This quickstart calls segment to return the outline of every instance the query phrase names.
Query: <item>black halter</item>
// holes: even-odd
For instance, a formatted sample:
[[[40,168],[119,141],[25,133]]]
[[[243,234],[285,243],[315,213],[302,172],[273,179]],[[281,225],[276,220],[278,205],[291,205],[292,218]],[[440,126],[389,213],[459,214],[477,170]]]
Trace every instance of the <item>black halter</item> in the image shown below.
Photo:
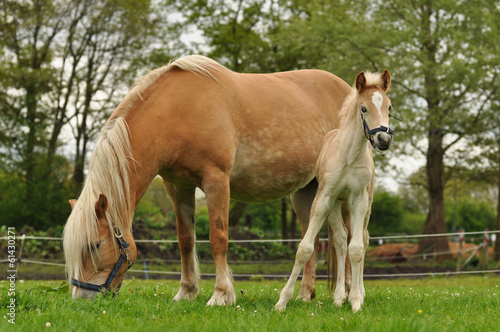
[[[71,279],[71,283],[75,286],[85,289],[94,291],[98,292],[109,293],[111,290],[111,284],[114,278],[125,260],[127,260],[128,266],[128,270],[134,263],[130,261],[128,256],[129,252],[129,244],[126,242],[118,228],[115,225],[114,230],[114,234],[117,239],[118,243],[120,247],[120,256],[118,260],[113,269],[109,275],[105,283],[98,285],[93,284],[79,281],[73,278]]]
[[[363,123],[365,136],[369,141],[374,149],[375,147],[373,137],[374,134],[378,132],[384,132],[388,133],[392,138],[393,134],[393,129],[383,126],[378,127],[370,130],[370,129],[365,120],[364,117],[363,113],[361,111],[361,118]],[[391,117],[397,120],[402,121],[402,120],[396,117],[389,114],[389,117]]]

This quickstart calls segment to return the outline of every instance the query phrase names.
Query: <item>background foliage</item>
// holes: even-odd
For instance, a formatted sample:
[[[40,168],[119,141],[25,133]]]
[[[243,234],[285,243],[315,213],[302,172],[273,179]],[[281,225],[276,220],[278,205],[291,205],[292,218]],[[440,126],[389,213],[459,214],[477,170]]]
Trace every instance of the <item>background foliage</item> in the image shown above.
[[[77,196],[84,178],[87,159],[95,138],[104,122],[135,80],[149,68],[164,64],[174,57],[192,53],[201,53],[212,57],[233,70],[244,72],[266,72],[312,68],[328,70],[351,84],[356,74],[363,70],[379,71],[388,67],[394,77],[390,95],[397,113],[405,121],[396,130],[394,149],[384,158],[376,158],[377,168],[399,179],[399,188],[377,188],[370,227],[371,234],[394,233],[432,233],[452,230],[453,226],[474,230],[498,228],[498,199],[500,147],[499,50],[500,4],[486,0],[462,1],[436,1],[418,0],[409,2],[366,0],[291,1],[273,0],[129,0],[125,1],[65,0],[4,1],[0,9],[0,187],[0,223],[43,230],[60,230],[69,213],[68,199]],[[299,229],[288,199],[267,204],[242,206],[233,201],[234,224],[263,236],[298,236]],[[159,179],[155,180],[136,210],[137,225],[151,236],[151,229],[175,228],[174,216]],[[207,211],[201,200],[197,218],[199,239],[208,235]],[[421,160],[424,166],[412,174],[402,173],[402,164],[392,160],[410,162]]]

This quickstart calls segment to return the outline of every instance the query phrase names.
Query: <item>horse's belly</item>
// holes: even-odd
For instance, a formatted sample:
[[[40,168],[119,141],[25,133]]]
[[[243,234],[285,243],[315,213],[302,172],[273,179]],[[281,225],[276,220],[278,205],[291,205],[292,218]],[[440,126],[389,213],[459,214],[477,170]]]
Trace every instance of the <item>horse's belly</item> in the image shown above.
[[[237,200],[248,202],[262,203],[278,199],[288,195],[302,188],[310,182],[315,176],[314,172],[316,163],[322,143],[322,135],[315,138],[312,134],[307,142],[301,141],[289,142],[285,145],[275,144],[271,147],[263,145],[259,147],[258,143],[241,148],[236,152],[235,160],[231,175],[231,197]]]
[[[248,174],[244,177],[231,177],[231,198],[244,202],[255,203],[264,203],[279,199],[288,195],[302,188],[310,182],[314,177],[314,172],[308,172],[310,173],[292,176],[292,175],[257,174]]]

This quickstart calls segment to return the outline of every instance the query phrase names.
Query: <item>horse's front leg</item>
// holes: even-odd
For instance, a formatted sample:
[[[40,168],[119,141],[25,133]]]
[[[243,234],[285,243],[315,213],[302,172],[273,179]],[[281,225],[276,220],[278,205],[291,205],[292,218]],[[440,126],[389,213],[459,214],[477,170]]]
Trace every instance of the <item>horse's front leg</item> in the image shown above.
[[[210,227],[210,245],[214,258],[216,270],[216,280],[213,295],[206,305],[233,305],[236,301],[236,296],[231,273],[227,265],[228,239],[228,220],[230,195],[229,172],[225,172],[215,167],[205,169],[202,181],[202,189],[206,195],[207,205],[209,211]]]
[[[174,299],[175,301],[195,299],[199,293],[199,287],[198,282],[200,277],[197,256],[195,248],[195,188],[181,189],[170,183],[164,181],[165,188],[171,200],[176,217],[178,239],[181,257],[181,277],[180,288]]]
[[[296,255],[295,263],[289,279],[287,283],[281,292],[279,301],[275,306],[276,310],[281,311],[285,310],[288,303],[293,296],[294,286],[300,272],[306,263],[310,258],[314,251],[314,245],[315,239],[319,232],[323,223],[331,209],[331,195],[325,193],[319,192],[314,201],[309,226],[303,239],[300,243]]]
[[[360,311],[364,298],[363,291],[363,266],[365,250],[365,243],[364,236],[365,230],[364,225],[365,218],[368,208],[368,194],[364,191],[357,195],[351,195],[349,198],[349,206],[351,218],[350,224],[351,226],[352,238],[348,250],[351,263],[352,277],[352,283],[349,296],[349,301],[354,312]]]
[[[334,304],[337,306],[342,306],[346,299],[347,295],[345,279],[346,275],[345,271],[346,267],[347,245],[347,240],[348,236],[346,227],[343,221],[341,209],[342,202],[337,200],[334,205],[328,217],[329,224],[332,230],[332,243],[335,249],[337,266],[336,285],[334,295]]]

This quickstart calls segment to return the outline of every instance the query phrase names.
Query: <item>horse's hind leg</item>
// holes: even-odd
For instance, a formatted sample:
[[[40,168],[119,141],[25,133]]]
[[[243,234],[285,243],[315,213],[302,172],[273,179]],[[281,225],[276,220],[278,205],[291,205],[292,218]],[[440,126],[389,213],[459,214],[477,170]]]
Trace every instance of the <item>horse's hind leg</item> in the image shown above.
[[[199,282],[199,273],[198,260],[195,248],[195,188],[184,189],[179,188],[172,184],[164,181],[165,188],[170,198],[176,215],[178,239],[181,257],[181,279],[179,293],[174,297],[174,301],[195,299],[199,292],[198,280]]]
[[[228,240],[228,221],[230,194],[229,173],[226,173],[215,167],[211,167],[210,169],[206,169],[203,175],[202,184],[202,189],[206,195],[207,205],[209,211],[210,227],[210,244],[216,267],[216,279],[214,293],[206,305],[230,305],[236,303],[236,296],[232,280],[232,276],[227,264]]]
[[[291,195],[291,199],[292,205],[301,225],[302,235],[303,237],[308,229],[311,208],[318,186],[317,182],[314,180],[304,188]],[[318,246],[318,236],[315,237],[314,244],[314,250],[310,258],[305,265],[299,293],[297,298],[301,298],[304,300],[310,300],[315,298],[316,261]]]

